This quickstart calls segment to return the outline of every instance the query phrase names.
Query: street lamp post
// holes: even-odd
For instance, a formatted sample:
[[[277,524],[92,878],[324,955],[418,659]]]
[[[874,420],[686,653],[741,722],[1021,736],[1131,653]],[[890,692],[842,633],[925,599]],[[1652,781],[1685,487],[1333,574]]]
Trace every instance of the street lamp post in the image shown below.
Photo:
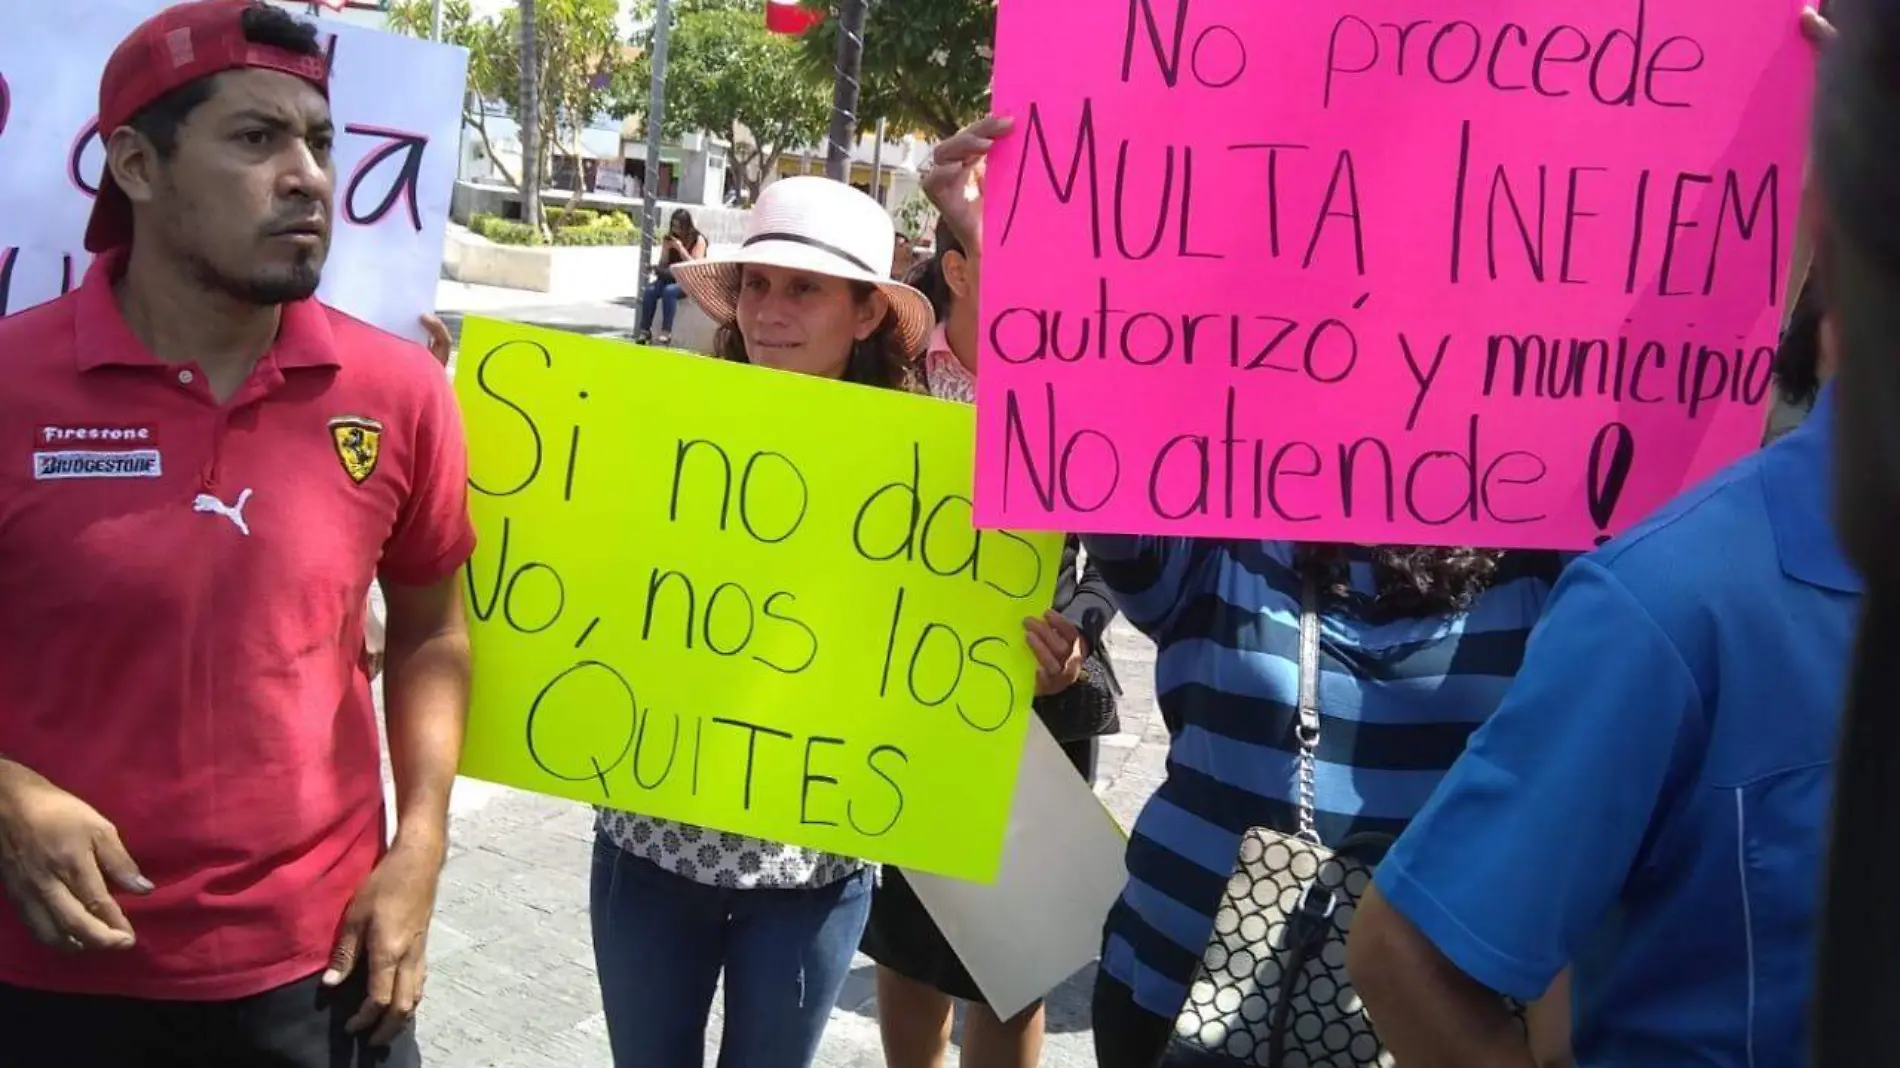
[[[671,0],[658,0],[652,41],[650,94],[646,151],[643,217],[640,262],[640,279],[643,290],[647,280],[647,272],[650,268],[655,237],[660,225],[657,189],[661,164],[660,158],[664,112],[664,96],[670,27]]]
[[[843,0],[840,12],[840,28],[834,82],[834,103],[828,139],[827,176],[835,180],[848,182],[851,156],[856,139],[862,63],[864,25],[868,8],[868,0]]]

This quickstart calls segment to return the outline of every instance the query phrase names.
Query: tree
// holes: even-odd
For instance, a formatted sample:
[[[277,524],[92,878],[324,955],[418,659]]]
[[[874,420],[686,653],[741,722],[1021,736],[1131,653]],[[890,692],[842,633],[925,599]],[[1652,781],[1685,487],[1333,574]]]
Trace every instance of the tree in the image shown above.
[[[520,189],[521,182],[495,151],[486,122],[486,101],[515,101],[518,95],[519,67],[517,42],[500,19],[474,19],[469,0],[445,0],[443,17],[444,39],[469,51],[468,88],[464,103],[464,125],[476,133],[485,152],[510,186]],[[431,0],[393,0],[386,14],[391,29],[415,37],[428,37],[432,15]]]
[[[470,51],[469,85],[472,95],[463,117],[510,184],[522,191],[527,174],[517,177],[496,156],[486,127],[486,104],[506,103],[520,121],[524,156],[533,155],[533,178],[537,185],[555,144],[566,144],[578,160],[581,134],[609,100],[611,88],[623,75],[631,60],[617,26],[621,0],[518,0],[519,5],[488,18],[475,18],[469,0],[444,0],[444,38]],[[392,30],[425,38],[431,22],[431,0],[393,0],[387,14]],[[523,44],[531,42],[538,72],[531,88],[523,82]],[[524,15],[532,16],[532,38],[523,37]],[[576,167],[574,197],[581,197],[581,167]],[[535,115],[532,132],[520,116]]]
[[[676,0],[665,82],[663,128],[669,138],[695,131],[710,132],[730,142],[730,163],[753,200],[786,151],[821,140],[829,117],[829,85],[813,78],[800,62],[797,41],[765,30],[762,4],[745,0]],[[644,49],[615,93],[618,111],[645,115],[650,72]]]
[[[521,194],[522,221],[537,234],[542,228],[541,182],[544,172],[542,162],[545,152],[548,110],[541,103],[542,82],[548,69],[538,55],[536,0],[518,0],[517,25],[519,47],[518,78],[520,91],[517,115],[522,117],[519,123],[524,166]]]
[[[621,36],[617,25],[621,0],[534,0],[538,14],[536,45],[545,55],[541,93],[544,98],[552,96],[551,107],[543,107],[551,120],[543,129],[557,136],[564,135],[571,159],[577,161],[573,171],[572,206],[577,206],[585,191],[582,134],[595,117],[608,107],[614,82],[631,63],[631,51]],[[520,0],[524,8],[530,0]]]
[[[902,131],[922,130],[943,139],[988,112],[997,0],[874,0],[870,6],[864,38],[859,109],[859,130],[873,129],[880,118]],[[806,6],[825,9],[827,20],[802,37],[801,50],[806,69],[830,83],[837,52],[839,0],[804,0]]]

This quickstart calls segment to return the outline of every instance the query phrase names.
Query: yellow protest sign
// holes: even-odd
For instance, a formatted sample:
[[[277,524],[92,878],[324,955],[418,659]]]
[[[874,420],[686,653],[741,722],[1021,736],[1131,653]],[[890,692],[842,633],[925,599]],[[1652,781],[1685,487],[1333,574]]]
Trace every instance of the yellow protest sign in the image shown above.
[[[976,530],[972,522],[973,412],[960,404],[474,318],[465,323],[457,385],[471,446],[471,506],[481,541],[466,573],[474,659],[473,695],[462,773],[528,790],[982,882],[995,875],[1031,706],[1034,670],[1021,622],[1051,605],[1062,544],[1055,535]]]

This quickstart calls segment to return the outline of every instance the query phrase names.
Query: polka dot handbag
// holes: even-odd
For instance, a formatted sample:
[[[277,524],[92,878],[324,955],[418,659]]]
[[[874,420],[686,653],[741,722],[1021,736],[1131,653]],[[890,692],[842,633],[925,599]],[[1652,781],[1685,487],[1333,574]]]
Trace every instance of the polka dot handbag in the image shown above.
[[[1165,1061],[1170,1068],[1235,1063],[1272,1068],[1362,1068],[1395,1064],[1377,1037],[1345,970],[1345,951],[1352,915],[1389,840],[1379,835],[1344,843],[1335,851],[1262,827],[1244,835],[1238,863],[1215,921],[1215,930],[1192,982]]]
[[[1290,834],[1259,826],[1244,834],[1233,873],[1163,1062],[1167,1068],[1243,1064],[1271,1068],[1366,1068],[1394,1065],[1374,1031],[1345,970],[1346,942],[1352,916],[1392,838],[1363,834],[1330,848],[1321,844],[1315,828],[1314,768],[1319,726],[1317,694],[1319,641],[1315,586],[1310,578],[1303,593],[1300,655],[1298,832]]]

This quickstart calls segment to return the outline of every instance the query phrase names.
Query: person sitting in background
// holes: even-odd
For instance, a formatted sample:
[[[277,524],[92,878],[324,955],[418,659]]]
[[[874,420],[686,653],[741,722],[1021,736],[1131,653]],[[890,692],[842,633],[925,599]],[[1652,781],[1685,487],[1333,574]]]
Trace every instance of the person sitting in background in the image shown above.
[[[706,239],[696,228],[692,215],[686,209],[676,209],[670,217],[669,230],[663,245],[661,262],[652,281],[644,290],[635,341],[642,344],[653,342],[663,346],[670,343],[682,289],[676,280],[674,270],[679,264],[704,259],[708,249]],[[662,327],[657,335],[651,331],[656,311],[662,311]]]

